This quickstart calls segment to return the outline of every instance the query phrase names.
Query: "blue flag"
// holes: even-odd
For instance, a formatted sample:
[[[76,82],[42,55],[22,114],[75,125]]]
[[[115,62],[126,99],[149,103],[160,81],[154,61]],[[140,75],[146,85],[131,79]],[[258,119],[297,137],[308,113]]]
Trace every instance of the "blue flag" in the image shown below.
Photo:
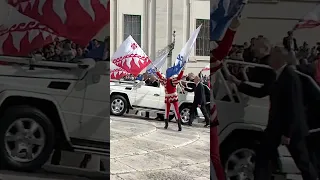
[[[140,74],[136,77],[136,80],[142,81],[143,80],[143,76],[144,75]]]
[[[162,54],[158,57],[156,59],[152,64],[151,63],[147,69],[147,73],[150,74],[156,74],[155,66],[158,70],[161,70],[162,67],[166,61],[167,57],[169,53],[170,52],[165,52],[167,53]]]
[[[218,4],[214,7],[212,7],[210,14],[210,40],[213,41],[217,41],[221,40],[222,37],[229,26],[233,18],[237,16],[241,12],[243,7],[244,7],[244,0],[218,0]]]
[[[168,78],[174,75],[175,75],[179,74],[184,65],[188,62],[190,54],[194,46],[202,25],[200,25],[191,35],[189,39],[178,55],[174,64],[173,67],[168,68],[166,72],[166,77]]]
[[[166,77],[169,78],[173,76],[173,75],[177,75],[181,70],[184,65],[185,65],[186,61],[183,56],[179,54],[176,60],[176,61],[175,65],[171,67],[166,70]]]

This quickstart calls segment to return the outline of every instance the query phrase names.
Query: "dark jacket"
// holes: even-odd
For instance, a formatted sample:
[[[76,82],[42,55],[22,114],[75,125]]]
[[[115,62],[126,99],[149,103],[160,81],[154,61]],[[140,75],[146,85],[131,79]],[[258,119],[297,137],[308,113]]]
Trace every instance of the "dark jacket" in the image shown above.
[[[206,100],[206,96],[204,86],[200,81],[198,85],[199,86],[194,85],[193,88],[185,88],[186,91],[190,92],[194,92],[194,99],[193,103],[199,105],[205,105],[207,101]]]
[[[239,86],[239,91],[250,96],[259,97],[270,96],[270,106],[268,122],[265,132],[272,134],[273,137],[277,139],[283,135],[292,139],[305,137],[308,133],[308,128],[306,120],[306,117],[303,100],[303,92],[301,83],[298,75],[291,66],[286,66],[276,81],[276,74],[271,75],[275,82],[271,84],[264,84],[261,88],[254,87],[245,83],[241,83]]]
[[[154,81],[154,82],[149,81],[147,85],[146,83],[147,86],[159,87],[159,85],[158,81]]]

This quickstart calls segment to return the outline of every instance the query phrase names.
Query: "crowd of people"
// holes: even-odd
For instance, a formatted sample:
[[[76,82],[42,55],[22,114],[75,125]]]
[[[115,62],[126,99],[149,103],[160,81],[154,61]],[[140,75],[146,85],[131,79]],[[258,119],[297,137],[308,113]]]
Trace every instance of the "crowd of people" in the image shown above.
[[[300,65],[296,68],[303,68],[305,73],[313,77],[320,86],[320,62],[319,64],[320,56],[320,42],[316,43],[314,46],[310,47],[308,43],[304,42],[299,46],[296,39],[295,39],[292,31],[289,31],[286,37],[284,37],[282,43],[280,45],[290,52],[291,59],[289,63],[293,65]],[[242,45],[233,45],[226,58],[226,59],[237,60],[246,62],[264,64],[268,65],[267,61],[256,58],[253,49],[254,45],[253,44],[256,39],[262,39],[266,38],[262,35],[258,35],[260,36],[251,38],[250,43],[246,42]],[[233,64],[228,67],[231,73],[238,78],[243,79],[241,71],[242,69],[240,65],[235,65]],[[256,77],[253,77],[253,80],[258,81]],[[248,75],[253,74],[249,72]],[[250,71],[249,69],[246,71]]]
[[[317,44],[311,47],[310,47],[308,43],[304,41],[299,47],[297,42],[293,36],[293,32],[289,31],[287,36],[283,38],[283,46],[286,46],[287,50],[294,51],[296,57],[299,61],[299,63],[305,63],[304,59],[305,60],[310,63],[314,62],[319,56],[320,48],[320,42],[316,43]],[[258,38],[262,38],[265,36],[261,35],[257,36],[259,37],[255,37],[251,38],[250,42],[244,42],[243,45],[238,45],[234,44],[231,49],[229,53],[227,58],[235,60],[239,60],[247,62],[258,63],[259,63],[255,57],[254,59],[254,55],[252,51],[252,43]],[[293,43],[292,47],[290,46],[285,45],[287,42],[288,37],[289,38],[293,38]]]
[[[136,80],[145,81],[146,86],[147,85],[150,85],[149,82],[150,78],[151,79],[156,82],[157,82],[157,86],[154,87],[158,87],[159,85],[159,80],[157,76],[153,74],[144,73],[142,74],[141,74],[136,77],[134,75],[130,74],[125,75],[121,80],[128,81],[134,81]],[[210,87],[210,76],[206,75],[202,75],[204,74],[201,72],[197,75],[200,77],[202,83]],[[195,74],[193,73],[187,73],[189,74],[185,74],[182,78],[182,83],[185,81],[189,81],[193,79],[195,76]],[[151,87],[155,85],[155,82],[153,85],[151,83]]]
[[[77,60],[84,58],[93,58],[96,60],[108,60],[109,58],[109,39],[107,38],[103,42],[96,39],[93,39],[86,47],[79,45],[75,43],[70,40],[62,40],[58,38],[56,38],[52,43],[47,45],[42,48],[39,49],[34,52],[33,53],[42,55],[46,61],[65,62],[74,63],[72,62],[77,62]]]

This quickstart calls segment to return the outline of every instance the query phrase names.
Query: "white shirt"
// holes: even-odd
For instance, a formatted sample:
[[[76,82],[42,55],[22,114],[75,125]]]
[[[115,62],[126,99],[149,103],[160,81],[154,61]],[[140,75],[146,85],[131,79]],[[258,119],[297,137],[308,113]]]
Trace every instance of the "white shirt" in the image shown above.
[[[278,79],[281,74],[286,66],[288,65],[286,64],[284,65],[277,70],[276,71],[276,79]]]

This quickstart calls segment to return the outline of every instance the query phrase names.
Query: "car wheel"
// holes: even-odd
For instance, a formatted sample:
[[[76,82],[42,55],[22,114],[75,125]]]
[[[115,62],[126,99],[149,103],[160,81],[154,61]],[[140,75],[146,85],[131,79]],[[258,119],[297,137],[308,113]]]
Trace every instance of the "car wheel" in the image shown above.
[[[238,179],[252,180],[254,179],[253,170],[254,172],[255,162],[255,152],[253,147],[254,146],[242,141],[242,143],[234,143],[231,145],[222,149],[221,152],[221,158],[222,164],[224,167],[225,172],[227,180]]]
[[[48,117],[38,109],[33,107],[27,106],[16,106],[8,108],[0,119],[0,161],[2,166],[6,168],[22,171],[32,171],[37,170],[43,166],[49,159],[54,147],[55,136],[55,132],[54,127]]]
[[[119,95],[115,95],[111,97],[111,114],[117,116],[121,116],[127,111],[127,107],[128,105],[127,101],[123,96]]]
[[[181,119],[182,124],[188,124],[188,123],[190,119],[190,114],[191,106],[186,105],[182,105],[179,109],[180,109],[180,113]]]

